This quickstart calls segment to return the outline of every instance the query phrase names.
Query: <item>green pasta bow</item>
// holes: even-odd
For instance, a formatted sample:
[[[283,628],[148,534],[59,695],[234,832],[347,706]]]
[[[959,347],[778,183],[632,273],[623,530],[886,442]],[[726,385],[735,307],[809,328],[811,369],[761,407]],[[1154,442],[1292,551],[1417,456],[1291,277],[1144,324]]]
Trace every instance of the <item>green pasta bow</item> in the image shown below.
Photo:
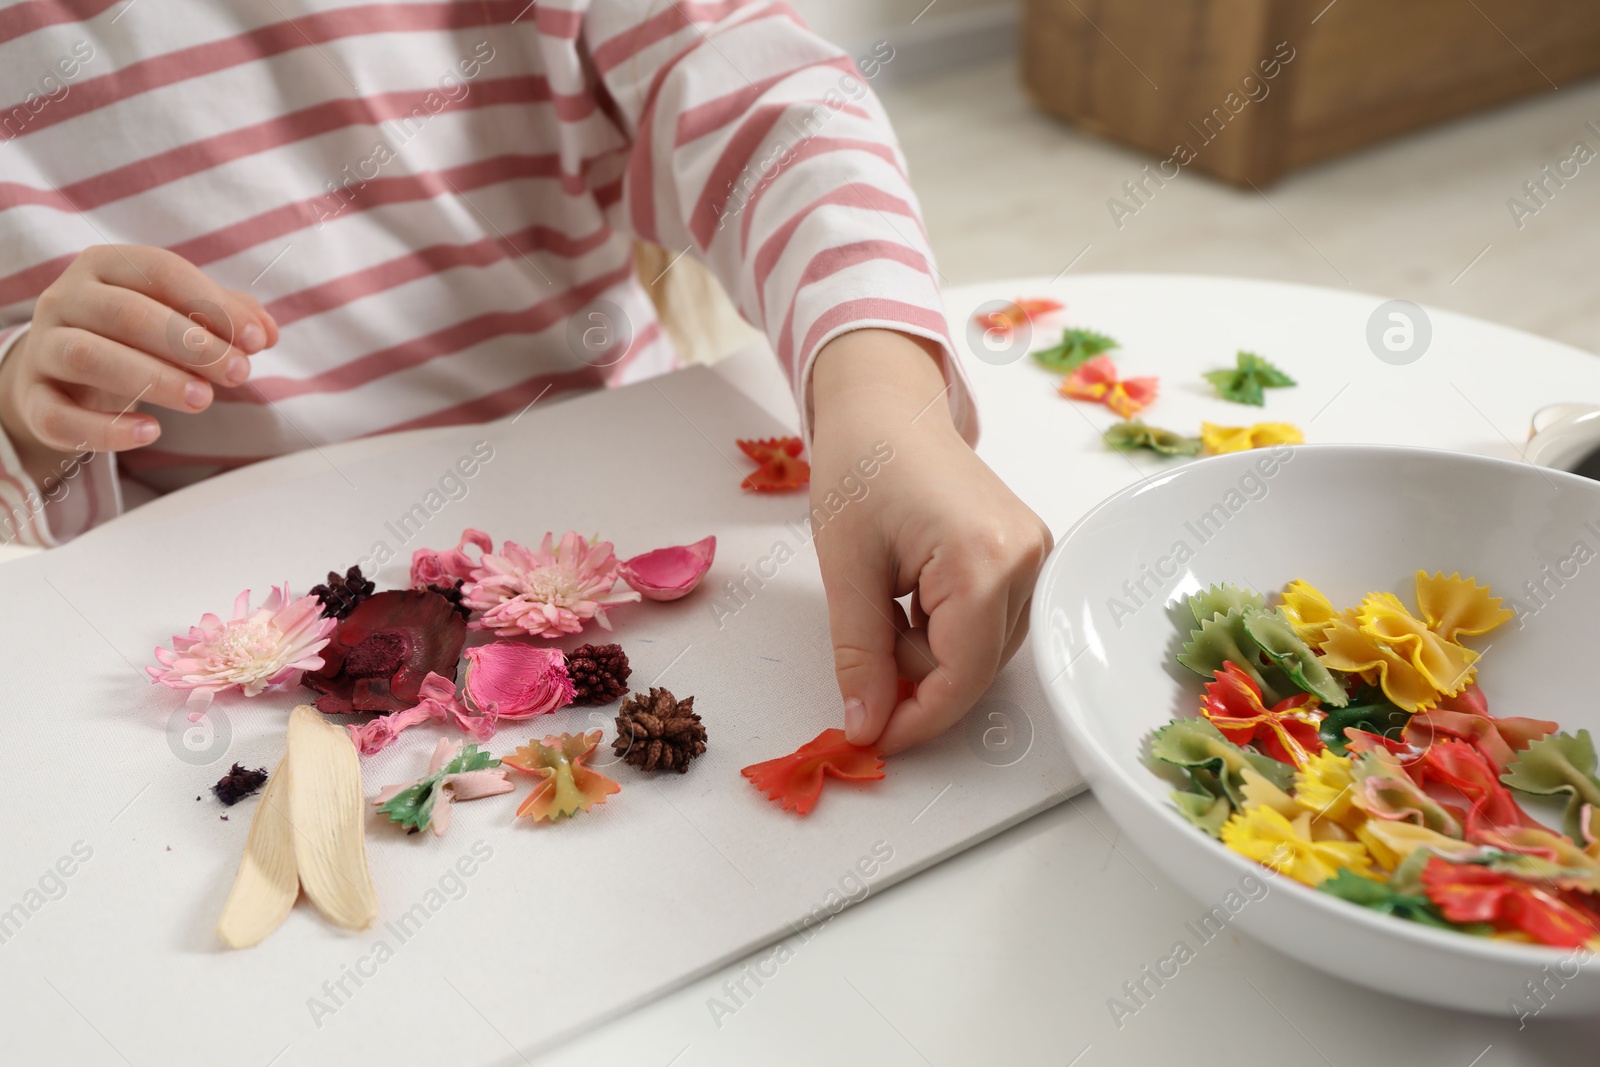
[[[1237,353],[1235,368],[1208,372],[1204,375],[1216,388],[1220,396],[1232,402],[1256,406],[1264,406],[1264,388],[1292,387],[1298,383],[1263,357],[1242,350]]]
[[[1076,328],[1068,328],[1063,331],[1062,341],[1056,345],[1035,351],[1031,354],[1040,364],[1052,370],[1068,373],[1100,354],[1119,347],[1118,343],[1108,336],[1093,331]]]

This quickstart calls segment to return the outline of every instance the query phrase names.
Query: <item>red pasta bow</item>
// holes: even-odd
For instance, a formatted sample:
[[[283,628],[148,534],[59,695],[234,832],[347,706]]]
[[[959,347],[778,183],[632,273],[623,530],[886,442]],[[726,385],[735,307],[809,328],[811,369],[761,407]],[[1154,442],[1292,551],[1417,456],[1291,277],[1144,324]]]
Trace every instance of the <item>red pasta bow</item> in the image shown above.
[[[820,798],[824,775],[847,780],[875,780],[884,778],[882,754],[876,748],[856,746],[846,742],[843,729],[833,728],[823,732],[792,754],[744,768],[740,773],[785,810],[792,810],[801,815],[808,814]]]
[[[1228,740],[1238,745],[1251,744],[1271,758],[1303,768],[1311,756],[1325,748],[1317,727],[1326,714],[1318,709],[1318,699],[1308,694],[1297,694],[1268,709],[1255,681],[1230,660],[1215,675],[1215,680],[1205,685],[1206,694],[1200,710]]]
[[[1501,930],[1519,930],[1541,944],[1574,949],[1600,934],[1594,915],[1564,899],[1556,893],[1480,865],[1451,863],[1437,856],[1429,860],[1420,875],[1426,894],[1448,921],[1460,923],[1489,922]]]
[[[803,442],[797,436],[755,440],[737,440],[738,447],[751,459],[761,466],[742,481],[741,488],[757,491],[778,491],[798,488],[809,483],[810,467],[805,460],[798,458],[803,450]]]
[[[981,312],[974,316],[974,322],[986,330],[1008,335],[1019,326],[1064,309],[1064,303],[1048,298],[1018,298],[1004,308],[995,311]]]
[[[1160,381],[1154,377],[1143,377],[1124,380],[1118,379],[1115,365],[1109,356],[1099,355],[1078,367],[1062,383],[1058,392],[1067,398],[1102,402],[1123,419],[1130,418],[1155,400]]]

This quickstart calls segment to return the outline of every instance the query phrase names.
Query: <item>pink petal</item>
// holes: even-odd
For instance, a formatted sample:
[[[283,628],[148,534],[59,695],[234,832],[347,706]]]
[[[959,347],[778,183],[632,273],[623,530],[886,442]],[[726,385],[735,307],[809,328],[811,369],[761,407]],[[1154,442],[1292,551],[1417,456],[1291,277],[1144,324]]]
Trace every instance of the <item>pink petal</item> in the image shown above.
[[[436,837],[442,837],[449,825],[452,809],[452,801],[451,790],[441,790],[436,797],[429,816],[429,826]]]
[[[382,787],[372,805],[376,807],[381,806],[391,800],[400,793],[417,783],[409,782]]]
[[[481,770],[449,775],[443,783],[458,801],[467,801],[511,792],[517,787],[507,779],[507,771],[503,768],[491,768]]]
[[[436,774],[452,759],[457,755],[461,748],[461,742],[446,738],[441,738],[438,742],[430,760],[428,768],[428,775]]]
[[[551,712],[571,702],[575,691],[566,669],[565,656],[559,649],[534,647],[506,639],[466,650],[468,664],[463,688],[473,707],[489,716],[505,719],[518,719]]]
[[[709,536],[691,545],[660,548],[634,557],[620,564],[619,573],[625,583],[647,599],[658,601],[670,601],[683,597],[696,588],[710,567],[715,554],[716,538]]]

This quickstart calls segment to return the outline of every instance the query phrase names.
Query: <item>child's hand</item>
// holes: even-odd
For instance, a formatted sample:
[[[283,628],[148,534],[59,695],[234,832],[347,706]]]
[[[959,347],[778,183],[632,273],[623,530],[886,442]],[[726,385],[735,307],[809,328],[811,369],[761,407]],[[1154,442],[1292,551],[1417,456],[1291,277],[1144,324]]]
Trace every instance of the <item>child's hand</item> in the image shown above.
[[[163,249],[138,246],[96,246],[83,251],[36,301],[31,325],[0,364],[0,424],[30,471],[54,471],[61,455],[124,450],[150,444],[161,432],[155,418],[128,410],[137,400],[184,412],[198,412],[211,405],[212,383],[238,385],[249,376],[249,356],[277,342],[277,325],[253,297],[221,288],[185,259]]]
[[[830,514],[815,538],[828,604],[837,675],[844,704],[847,739],[893,752],[933,737],[954,724],[973,706],[1026,636],[1027,610],[1036,577],[1053,543],[1049,530],[977,457],[953,427],[944,394],[945,385],[928,343],[889,331],[866,329],[841,335],[820,351],[813,368],[814,421],[811,493],[813,517]],[[915,696],[896,705],[898,675],[920,682]],[[911,628],[894,598],[913,592]]]

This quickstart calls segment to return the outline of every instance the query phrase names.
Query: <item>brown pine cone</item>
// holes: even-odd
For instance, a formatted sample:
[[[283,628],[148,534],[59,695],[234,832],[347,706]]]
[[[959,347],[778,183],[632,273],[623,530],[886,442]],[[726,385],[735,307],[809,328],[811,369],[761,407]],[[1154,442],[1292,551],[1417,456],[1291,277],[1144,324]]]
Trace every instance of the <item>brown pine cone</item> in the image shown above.
[[[631,672],[628,660],[620,645],[614,644],[597,645],[587,644],[576,649],[567,656],[567,669],[575,689],[574,705],[601,705],[608,704],[627,693],[627,681]]]
[[[313,586],[310,591],[310,595],[316,596],[323,605],[322,612],[323,617],[335,617],[341,620],[346,619],[353,609],[375,592],[375,583],[365,578],[359,566],[351,566],[342,578],[337,572],[328,572],[326,583]]]
[[[648,695],[634,694],[624,701],[616,719],[617,735],[613,742],[614,752],[628,763],[646,771],[673,770],[683,774],[692,760],[706,750],[707,732],[698,714],[693,711],[693,696],[679,701],[666,689],[651,687]]]

